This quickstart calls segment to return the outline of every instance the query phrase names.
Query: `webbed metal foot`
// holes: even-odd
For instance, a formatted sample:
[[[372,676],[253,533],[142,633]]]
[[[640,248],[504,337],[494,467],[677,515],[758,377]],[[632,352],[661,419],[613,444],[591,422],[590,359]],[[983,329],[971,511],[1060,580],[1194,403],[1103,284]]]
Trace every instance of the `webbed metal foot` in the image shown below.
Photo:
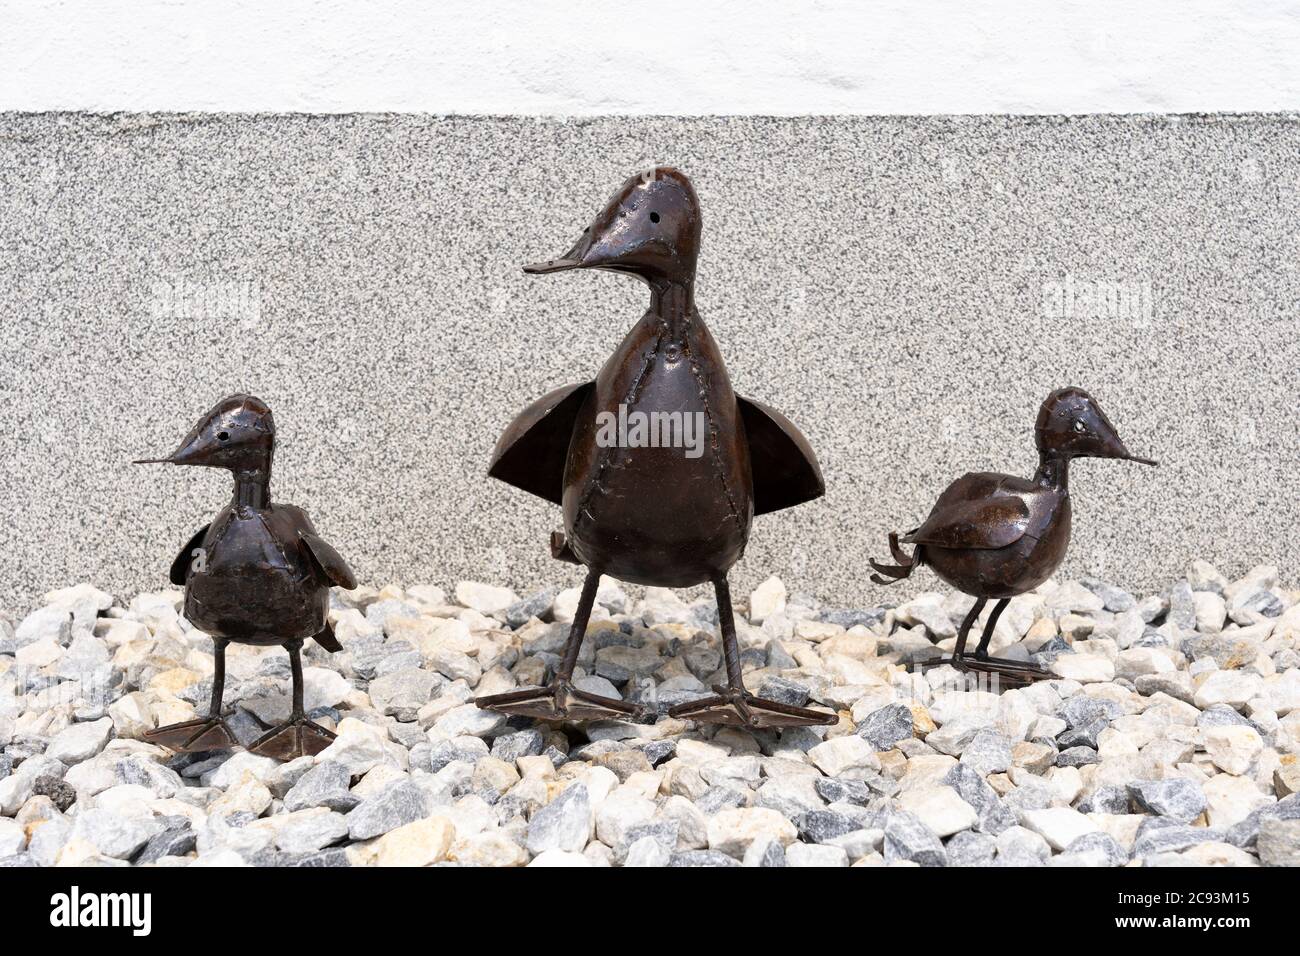
[[[611,719],[624,720],[641,718],[645,714],[640,706],[616,699],[590,693],[575,688],[570,681],[557,679],[548,686],[532,688],[477,698],[476,703],[479,708],[516,716],[523,716],[545,721],[578,721]]]
[[[179,753],[231,749],[239,745],[236,737],[221,717],[209,717],[195,719],[161,727],[143,734],[142,739],[149,743],[157,744]]]
[[[334,733],[303,716],[299,716],[269,731],[248,747],[249,752],[287,762],[302,756],[313,756],[328,747],[336,737]]]
[[[669,716],[703,722],[746,727],[752,729],[775,727],[829,725],[837,722],[838,714],[795,706],[754,696],[742,687],[734,688],[714,685],[714,695],[675,706],[669,710]]]

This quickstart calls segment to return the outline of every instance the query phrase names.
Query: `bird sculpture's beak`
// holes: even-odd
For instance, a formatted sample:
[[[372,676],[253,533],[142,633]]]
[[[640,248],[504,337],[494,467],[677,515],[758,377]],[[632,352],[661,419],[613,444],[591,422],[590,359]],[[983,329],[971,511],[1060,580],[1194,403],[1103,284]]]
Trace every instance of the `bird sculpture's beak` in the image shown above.
[[[179,465],[205,465],[213,463],[211,456],[219,450],[219,444],[207,433],[208,429],[198,426],[184,439],[178,448],[167,457],[137,460],[134,464],[146,464],[165,463]]]
[[[1116,433],[1112,430],[1104,439],[1104,450],[1103,457],[1130,461],[1151,466],[1157,466],[1157,461],[1133,455]]]
[[[581,268],[583,265],[582,261],[566,258],[561,258],[523,265],[523,271],[527,274],[546,274]]]
[[[589,264],[588,257],[593,245],[593,237],[595,230],[594,226],[585,231],[576,244],[565,254],[558,258],[530,264],[523,266],[523,271],[528,274],[546,274],[587,267]]]

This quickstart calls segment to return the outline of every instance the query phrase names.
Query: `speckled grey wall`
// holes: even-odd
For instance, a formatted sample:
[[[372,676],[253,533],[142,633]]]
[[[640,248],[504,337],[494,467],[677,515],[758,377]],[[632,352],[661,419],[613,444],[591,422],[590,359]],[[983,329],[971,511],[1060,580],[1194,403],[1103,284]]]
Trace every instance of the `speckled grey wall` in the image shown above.
[[[1159,587],[1200,556],[1232,573],[1264,560],[1295,570],[1300,524],[1297,514],[1300,129],[1296,117],[539,120],[410,116],[111,116],[0,114],[0,444],[5,520],[0,523],[0,606],[21,612],[43,590],[86,579],[122,593],[162,585],[173,553],[226,499],[227,477],[210,471],[131,467],[131,458],[170,451],[202,411],[227,392],[249,389],[273,405],[280,432],[274,493],[305,507],[368,583],[451,583],[463,576],[529,585],[575,581],[575,568],[550,561],[545,540],[559,510],[482,477],[493,440],[516,411],[553,386],[591,376],[645,304],[639,284],[605,273],[525,277],[518,264],[562,252],[626,174],[653,161],[677,163],[695,178],[706,216],[697,302],[727,356],[737,390],[784,409],[819,451],[829,490],[823,502],[760,520],[736,582],[741,593],[768,572],[841,605],[896,597],[866,581],[865,555],[883,554],[885,533],[919,520],[947,481],[969,468],[1031,472],[1036,405],[1052,387],[1072,382],[1094,392],[1135,451],[1161,459],[1161,469],[1090,460],[1074,468],[1075,542],[1065,573],[1096,573],[1136,589]]]

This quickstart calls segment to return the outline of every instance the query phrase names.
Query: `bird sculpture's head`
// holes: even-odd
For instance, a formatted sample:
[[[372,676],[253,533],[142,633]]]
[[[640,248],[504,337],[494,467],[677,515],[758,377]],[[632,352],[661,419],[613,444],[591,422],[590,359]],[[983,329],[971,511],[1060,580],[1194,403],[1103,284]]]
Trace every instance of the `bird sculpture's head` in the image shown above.
[[[655,167],[627,180],[587,228],[572,249],[559,258],[524,266],[524,271],[531,274],[542,274],[584,268],[601,269],[634,275],[654,287],[671,284],[691,284],[694,279],[702,225],[699,203],[692,184],[685,174],[672,167]]]
[[[1085,457],[1122,459],[1155,466],[1155,461],[1132,455],[1099,405],[1085,390],[1075,387],[1066,387],[1052,392],[1040,408],[1035,428],[1036,442],[1040,454],[1050,457],[1066,459]]]
[[[165,458],[140,460],[135,463],[168,463],[180,465],[197,465],[229,469],[237,476],[262,477],[269,475],[274,445],[275,430],[271,409],[258,398],[244,393],[226,397],[202,417],[173,453]]]

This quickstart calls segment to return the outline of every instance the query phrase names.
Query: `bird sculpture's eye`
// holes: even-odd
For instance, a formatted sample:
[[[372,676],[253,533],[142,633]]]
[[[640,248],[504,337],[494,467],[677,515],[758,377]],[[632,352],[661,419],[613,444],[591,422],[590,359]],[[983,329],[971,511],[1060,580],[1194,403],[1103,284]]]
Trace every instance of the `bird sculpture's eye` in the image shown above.
[[[1083,433],[1086,429],[1084,425],[1081,421],[1076,421],[1073,426],[1075,433]]]
[[[222,431],[217,436],[219,441],[224,442],[228,441],[229,435],[227,431]]]
[[[652,211],[650,214],[650,220],[654,223],[659,223],[660,217],[658,213]]]

